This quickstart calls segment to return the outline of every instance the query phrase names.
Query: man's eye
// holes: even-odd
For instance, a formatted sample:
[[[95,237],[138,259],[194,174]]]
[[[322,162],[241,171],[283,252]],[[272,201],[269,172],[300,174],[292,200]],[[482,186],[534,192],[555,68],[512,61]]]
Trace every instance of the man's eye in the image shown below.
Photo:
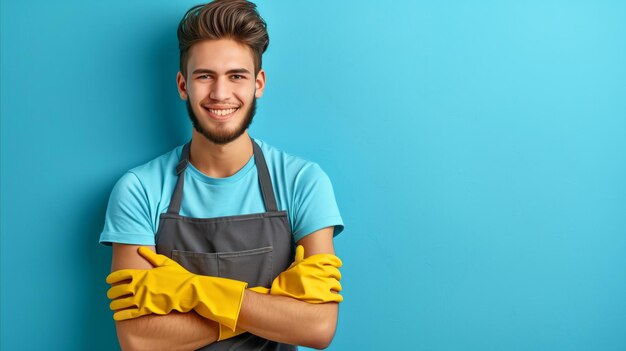
[[[210,78],[210,76],[208,75],[201,75],[197,77],[200,79]]]
[[[243,79],[243,76],[239,75],[233,75],[230,77],[236,80]]]

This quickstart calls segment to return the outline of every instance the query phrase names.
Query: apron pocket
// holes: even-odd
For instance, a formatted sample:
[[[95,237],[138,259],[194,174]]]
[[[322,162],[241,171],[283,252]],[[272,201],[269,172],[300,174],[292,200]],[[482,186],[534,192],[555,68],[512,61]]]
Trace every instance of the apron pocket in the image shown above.
[[[214,276],[219,276],[218,257],[218,253],[206,253],[176,250],[172,250],[172,259],[180,264],[189,271],[195,274]]]
[[[272,275],[273,267],[273,246],[259,248],[248,250],[232,252],[217,252],[218,261],[219,276],[222,277],[248,282],[249,287],[262,286],[269,288],[273,279]]]

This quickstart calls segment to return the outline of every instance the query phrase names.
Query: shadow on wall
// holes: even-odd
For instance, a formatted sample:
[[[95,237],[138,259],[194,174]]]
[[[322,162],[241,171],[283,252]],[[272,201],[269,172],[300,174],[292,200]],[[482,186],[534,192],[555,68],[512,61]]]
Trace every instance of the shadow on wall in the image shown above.
[[[146,111],[141,111],[139,116],[124,116],[128,118],[138,118],[145,128],[124,132],[123,139],[133,135],[132,140],[126,140],[121,143],[140,151],[141,155],[134,152],[125,161],[136,162],[129,167],[134,167],[183,143],[189,138],[190,124],[183,102],[177,95],[175,80],[178,69],[178,47],[176,39],[177,18],[173,16],[167,23],[160,22],[148,44],[137,44],[136,48],[149,48],[132,52],[136,57],[128,62],[142,62],[146,64],[136,68],[138,79],[148,78],[143,81],[135,81],[134,84],[143,88],[145,92],[136,92],[132,94],[146,99],[150,108]],[[85,284],[83,293],[82,306],[75,306],[76,310],[83,311],[81,324],[84,329],[75,334],[80,340],[80,349],[101,350],[112,350],[119,349],[113,321],[106,292],[110,286],[104,280],[110,272],[111,260],[111,249],[102,245],[98,242],[103,225],[110,192],[119,176],[128,169],[112,170],[113,176],[96,183],[91,193],[86,195],[79,207],[80,227],[75,229],[76,237],[81,238],[78,268],[81,282]],[[136,37],[136,41],[145,40],[145,37]],[[129,55],[120,51],[119,55]],[[125,94],[122,88],[119,94]]]
[[[149,63],[147,77],[154,77],[154,80],[145,81],[146,89],[149,93],[151,105],[155,106],[154,115],[154,124],[151,123],[150,131],[154,133],[151,138],[149,145],[157,145],[163,148],[161,153],[153,154],[157,156],[185,142],[190,138],[191,123],[186,111],[185,102],[180,99],[176,86],[176,75],[179,69],[179,55],[176,31],[179,19],[173,16],[167,26],[163,26],[155,33],[154,40],[150,46],[150,51],[146,54],[145,61]]]

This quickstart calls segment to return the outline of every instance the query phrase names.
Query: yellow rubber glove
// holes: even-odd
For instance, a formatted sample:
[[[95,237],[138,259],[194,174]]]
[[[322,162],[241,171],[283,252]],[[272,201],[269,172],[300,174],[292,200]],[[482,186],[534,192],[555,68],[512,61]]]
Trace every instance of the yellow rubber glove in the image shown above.
[[[189,272],[176,262],[163,255],[157,254],[145,247],[140,247],[138,253],[149,261],[155,268],[146,270],[130,269],[119,270],[112,273],[105,280],[110,284],[123,283],[109,288],[107,295],[112,301],[109,308],[116,311],[113,318],[117,321],[135,318],[152,313],[157,314],[167,314],[173,310],[184,312],[194,310],[203,317],[213,320],[229,328],[234,331],[239,314],[244,293],[247,283],[230,279],[209,276],[197,275]]]
[[[222,324],[219,324],[219,333],[217,341],[222,341],[239,335],[247,331],[237,326],[235,330],[232,330]],[[246,289],[249,290],[254,291],[261,294],[270,294],[270,289],[263,287],[254,287]]]
[[[304,258],[304,247],[298,244],[294,262],[273,281],[271,286],[270,293],[272,295],[286,296],[310,303],[316,303],[339,302],[343,300],[342,296],[334,292],[340,292],[342,288],[340,283],[341,275],[339,269],[342,265],[342,261],[337,256],[330,254],[317,254]]]
[[[304,246],[298,245],[296,249],[295,261],[272,282],[271,289],[260,287],[255,287],[247,289],[260,293],[282,296],[286,296],[310,303],[342,302],[342,296],[334,292],[340,292],[342,288],[339,282],[341,275],[338,268],[342,267],[342,262],[337,256],[329,254],[317,254],[304,258]],[[242,328],[237,327],[235,331],[232,331],[220,324],[220,331],[218,341],[224,340],[236,336],[245,332]]]

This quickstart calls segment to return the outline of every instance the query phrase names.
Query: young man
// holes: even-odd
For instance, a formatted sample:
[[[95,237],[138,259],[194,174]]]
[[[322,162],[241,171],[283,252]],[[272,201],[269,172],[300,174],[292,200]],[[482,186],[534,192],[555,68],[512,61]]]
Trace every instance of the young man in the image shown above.
[[[256,99],[262,96],[266,80],[261,58],[269,43],[266,26],[253,4],[246,1],[217,1],[191,8],[181,20],[178,30],[181,68],[177,76],[178,91],[186,106],[193,125],[192,141],[124,174],[115,185],[110,198],[100,242],[113,246],[112,273],[106,280],[113,286],[109,291],[119,340],[123,349],[180,350],[201,349],[214,350],[291,350],[296,345],[325,349],[334,336],[338,311],[341,261],[334,255],[333,237],[343,230],[343,223],[338,210],[330,181],[318,165],[290,155],[248,135],[248,127],[254,116]]]

